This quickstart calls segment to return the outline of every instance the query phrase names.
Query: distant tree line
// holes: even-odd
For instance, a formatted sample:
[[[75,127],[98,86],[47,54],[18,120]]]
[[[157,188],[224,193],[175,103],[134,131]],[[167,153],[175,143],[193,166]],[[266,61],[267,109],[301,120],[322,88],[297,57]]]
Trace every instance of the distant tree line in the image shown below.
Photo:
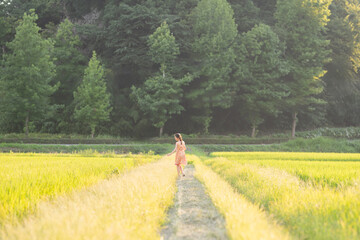
[[[124,136],[152,136],[175,131],[189,133],[230,133],[248,132],[255,137],[259,129],[269,131],[291,129],[294,137],[296,128],[307,129],[319,126],[358,126],[360,119],[360,1],[353,0],[178,0],[109,0],[105,1],[93,0],[36,0],[0,0],[0,132],[27,132],[106,134]]]

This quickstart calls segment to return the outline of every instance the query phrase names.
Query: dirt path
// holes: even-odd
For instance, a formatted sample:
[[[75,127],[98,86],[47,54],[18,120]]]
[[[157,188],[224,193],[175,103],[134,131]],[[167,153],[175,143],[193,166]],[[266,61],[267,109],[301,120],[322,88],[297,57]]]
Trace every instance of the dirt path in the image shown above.
[[[163,229],[161,233],[163,240],[192,239],[196,240],[227,239],[225,224],[223,217],[218,212],[208,195],[207,195],[203,186],[194,176],[195,169],[192,165],[188,165],[185,169],[186,176],[177,180],[177,184],[178,192],[176,193],[174,206],[169,211],[168,218],[169,222]]]

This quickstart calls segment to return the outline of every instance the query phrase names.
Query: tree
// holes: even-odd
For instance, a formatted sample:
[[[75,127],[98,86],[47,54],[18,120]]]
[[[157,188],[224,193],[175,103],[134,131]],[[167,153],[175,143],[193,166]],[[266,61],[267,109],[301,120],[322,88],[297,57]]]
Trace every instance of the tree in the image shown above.
[[[330,6],[331,12],[330,20],[327,26],[327,37],[330,41],[329,47],[332,51],[331,56],[332,61],[325,66],[327,71],[324,80],[326,86],[324,90],[324,94],[328,103],[327,110],[327,118],[330,122],[339,126],[350,125],[356,125],[359,121],[360,116],[358,111],[354,111],[354,103],[356,103],[356,99],[360,99],[360,83],[357,69],[360,65],[360,39],[359,35],[360,9],[359,5],[351,3],[353,1],[341,0],[333,0]]]
[[[238,55],[242,55],[244,57],[239,67],[240,83],[240,90],[239,95],[241,108],[243,108],[245,117],[252,127],[252,137],[255,137],[257,126],[263,122],[266,115],[277,115],[280,111],[281,100],[287,95],[286,87],[281,78],[289,72],[285,62],[282,58],[283,57],[284,47],[281,43],[276,33],[272,31],[271,27],[263,24],[255,26],[253,29],[243,35],[242,39],[242,46]]]
[[[132,1],[110,1],[106,6],[104,12],[104,45],[104,54],[107,58],[118,80],[124,77],[129,81],[121,81],[115,85],[122,84],[122,87],[130,87],[142,80],[142,82],[152,73],[152,64],[151,58],[148,54],[148,47],[147,43],[149,37],[160,23],[165,10],[163,7],[156,7],[154,1],[147,1],[137,4],[133,4]],[[95,39],[99,39],[99,33],[95,32]]]
[[[185,109],[180,105],[183,94],[182,86],[190,82],[192,79],[190,75],[188,75],[181,79],[175,79],[169,74],[164,77],[161,75],[156,75],[146,80],[144,84],[141,88],[132,87],[132,95],[135,100],[140,108],[149,118],[155,127],[160,128],[159,135],[161,137],[163,133],[163,128],[165,124],[171,116],[179,113]]]
[[[353,40],[353,49],[352,54],[350,57],[351,63],[352,61],[354,71],[357,73],[359,68],[360,68],[360,5],[358,1],[356,0],[348,0],[347,2],[346,0],[346,5],[345,10],[346,8],[347,16],[345,17],[345,21],[349,26],[351,31]]]
[[[31,9],[36,9],[36,13],[38,16],[37,23],[40,28],[43,28],[47,23],[52,22],[56,24],[60,22],[63,17],[61,13],[62,7],[58,5],[60,1],[54,0],[6,0],[1,2],[6,2],[8,3],[3,5],[5,5],[6,13],[11,16],[17,19],[22,17],[23,14]]]
[[[176,57],[179,53],[179,49],[174,37],[170,32],[168,25],[164,22],[156,30],[153,34],[149,36],[148,44],[149,46],[149,54],[154,62],[160,64],[160,70],[163,76],[156,75],[147,79],[141,88],[132,87],[132,93],[141,110],[150,118],[154,126],[160,129],[159,135],[162,136],[164,126],[168,119],[174,114],[178,114],[184,109],[180,104],[182,96],[182,86],[188,83],[192,80],[191,76],[187,75],[181,79],[174,79],[170,73],[166,74],[165,71],[169,66],[171,66]]]
[[[6,12],[6,5],[10,4],[8,3],[3,3],[1,4],[0,5],[0,52],[0,61],[3,60],[3,55],[5,54],[6,50],[6,42],[10,41],[12,38],[14,34],[14,23],[15,21],[13,17],[9,16]]]
[[[330,60],[329,55],[330,51],[327,48],[329,41],[324,38],[323,34],[330,14],[329,7],[331,0],[320,1],[314,0],[278,0],[277,5],[277,10],[275,16],[277,20],[276,26],[280,37],[286,44],[287,48],[285,54],[286,59],[290,66],[290,71],[286,78],[286,84],[290,91],[289,95],[286,99],[287,106],[292,114],[292,137],[295,137],[295,132],[298,112],[306,110],[313,104],[317,104],[326,103],[316,96],[323,91],[323,85],[322,78],[326,72],[323,65]]]
[[[177,55],[179,55],[179,48],[175,41],[175,37],[170,33],[169,25],[165,22],[163,22],[160,27],[156,29],[156,30],[153,34],[149,36],[148,44],[150,47],[149,54],[154,62],[160,64],[160,69],[165,79],[165,73],[167,66],[172,65]]]
[[[276,23],[275,22],[274,14],[276,10],[276,4],[277,0],[253,0],[255,7],[256,5],[259,9],[259,14],[258,12],[259,17],[263,23],[268,25],[272,26]]]
[[[230,0],[228,1],[234,11],[234,17],[239,33],[248,32],[246,31],[252,30],[250,29],[254,27],[254,25],[258,23],[260,19],[259,16],[259,7],[255,6],[254,1],[252,0]],[[269,1],[271,0],[266,0]]]
[[[78,49],[81,43],[79,37],[73,32],[74,26],[67,18],[61,23],[59,25],[56,34],[54,38],[55,41],[54,56],[56,59],[56,76],[55,78],[56,82],[60,82],[60,86],[58,90],[54,95],[55,101],[59,104],[68,105],[72,102],[73,98],[73,93],[76,88],[83,73],[85,68],[84,65],[86,65],[86,59],[81,53]]]
[[[95,133],[96,127],[101,123],[109,120],[109,115],[112,109],[110,105],[110,94],[107,93],[107,89],[106,84],[104,77],[104,70],[97,58],[94,50],[92,57],[89,62],[89,64],[85,71],[84,77],[80,85],[74,93],[74,101],[75,107],[74,114],[74,118],[85,125],[89,126],[91,130],[91,137],[93,138]]]
[[[192,45],[194,56],[197,62],[197,67],[199,70],[195,72],[196,78],[191,86],[187,97],[192,101],[195,108],[199,108],[203,110],[203,116],[198,118],[204,125],[204,130],[207,134],[211,118],[211,112],[214,107],[229,108],[231,105],[233,98],[234,81],[231,81],[230,76],[235,57],[233,47],[237,34],[237,26],[233,18],[234,13],[229,3],[225,0],[202,0],[192,12],[192,16],[194,40]]]
[[[105,6],[105,1],[99,0],[78,0],[74,1],[70,0],[50,0],[61,6],[63,10],[63,14],[68,18],[74,19],[78,19],[89,13],[95,9],[101,9]]]
[[[56,75],[53,82],[60,82],[59,89],[53,94],[52,99],[53,103],[61,105],[62,109],[53,121],[55,121],[58,126],[63,129],[67,126],[71,125],[70,123],[70,119],[74,109],[73,102],[73,94],[79,84],[84,73],[84,71],[87,61],[84,55],[80,52],[79,48],[81,44],[79,37],[74,32],[74,26],[67,18],[63,22],[58,25],[54,38],[55,46],[53,55],[56,59],[55,63],[56,65]]]
[[[57,89],[58,85],[51,86],[50,83],[55,74],[55,68],[51,54],[53,50],[53,42],[47,39],[43,39],[39,33],[40,28],[36,24],[37,16],[33,10],[30,10],[29,14],[25,13],[19,25],[16,29],[16,34],[14,40],[6,45],[12,53],[5,54],[4,73],[2,77],[2,81],[4,92],[1,109],[2,114],[6,115],[6,121],[11,121],[17,123],[21,126],[25,126],[25,132],[27,136],[29,132],[29,123],[33,120],[40,118],[50,109],[49,98]]]

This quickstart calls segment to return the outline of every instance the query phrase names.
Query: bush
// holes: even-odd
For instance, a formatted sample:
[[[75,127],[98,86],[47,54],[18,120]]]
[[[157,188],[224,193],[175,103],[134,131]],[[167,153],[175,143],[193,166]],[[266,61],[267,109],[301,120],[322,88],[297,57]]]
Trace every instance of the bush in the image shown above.
[[[310,138],[321,137],[321,136],[325,137],[342,138],[353,139],[360,138],[360,127],[348,127],[346,128],[321,128],[309,131],[299,132],[296,135],[299,137],[306,138]]]

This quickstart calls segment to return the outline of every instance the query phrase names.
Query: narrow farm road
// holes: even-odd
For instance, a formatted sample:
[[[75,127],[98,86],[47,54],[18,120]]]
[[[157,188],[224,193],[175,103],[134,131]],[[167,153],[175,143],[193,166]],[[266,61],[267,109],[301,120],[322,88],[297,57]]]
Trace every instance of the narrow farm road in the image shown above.
[[[177,193],[176,193],[174,206],[169,210],[168,223],[162,230],[161,235],[163,240],[188,240],[193,239],[199,240],[224,239],[228,239],[226,232],[224,220],[215,207],[210,198],[205,191],[204,187],[194,176],[195,169],[193,165],[188,165],[185,169],[186,176],[177,180]]]

